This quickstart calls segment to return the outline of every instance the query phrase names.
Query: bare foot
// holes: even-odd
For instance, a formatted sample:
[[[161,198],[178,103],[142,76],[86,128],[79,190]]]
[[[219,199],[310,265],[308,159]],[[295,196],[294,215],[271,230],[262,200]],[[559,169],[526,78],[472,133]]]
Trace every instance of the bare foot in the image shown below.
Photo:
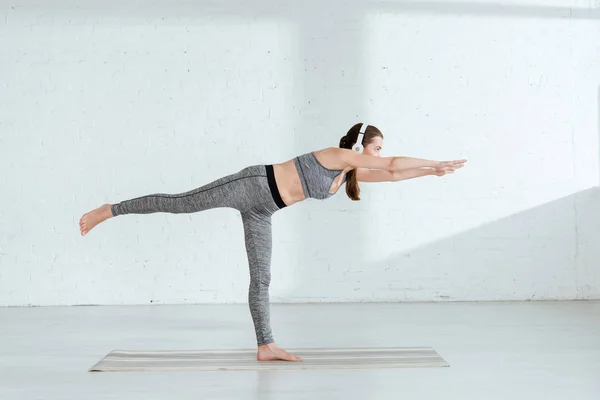
[[[83,236],[87,234],[90,230],[100,223],[107,219],[112,217],[111,204],[105,204],[87,213],[82,216],[79,222],[81,235]]]
[[[275,360],[292,361],[299,362],[297,361],[302,361],[302,358],[294,355],[280,348],[274,343],[269,344],[260,346],[258,348],[257,361],[271,361]]]

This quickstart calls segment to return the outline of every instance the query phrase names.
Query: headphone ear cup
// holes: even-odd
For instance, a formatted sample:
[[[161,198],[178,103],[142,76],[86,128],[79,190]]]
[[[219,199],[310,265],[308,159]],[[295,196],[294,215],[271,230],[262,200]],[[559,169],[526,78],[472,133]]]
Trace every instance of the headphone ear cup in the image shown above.
[[[357,152],[362,153],[364,148],[362,144],[366,129],[368,125],[363,124],[363,126],[360,131],[356,140],[356,142],[352,147],[353,150]]]

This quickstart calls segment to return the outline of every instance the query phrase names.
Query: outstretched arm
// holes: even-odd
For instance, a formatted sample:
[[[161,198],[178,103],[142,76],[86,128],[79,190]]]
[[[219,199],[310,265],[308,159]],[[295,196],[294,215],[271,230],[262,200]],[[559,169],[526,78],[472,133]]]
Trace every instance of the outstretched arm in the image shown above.
[[[340,157],[349,167],[360,168],[379,169],[392,172],[400,171],[418,168],[431,167],[437,168],[446,166],[461,167],[467,160],[443,161],[437,161],[403,156],[389,157],[378,157],[355,152],[351,150],[344,149],[340,149]]]
[[[358,168],[357,171],[357,180],[360,182],[396,182],[431,175],[441,176],[454,172],[456,168],[462,167],[462,165],[458,167],[448,166],[435,168],[429,167],[415,168],[398,171],[390,171],[374,169]]]
[[[392,172],[392,180],[393,182],[411,179],[435,174],[433,168],[413,168],[399,171]]]

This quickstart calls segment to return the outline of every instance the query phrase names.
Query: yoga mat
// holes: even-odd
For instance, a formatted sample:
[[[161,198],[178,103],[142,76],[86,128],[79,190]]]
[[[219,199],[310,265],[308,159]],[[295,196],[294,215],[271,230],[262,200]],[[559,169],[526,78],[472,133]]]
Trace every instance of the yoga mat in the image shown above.
[[[301,362],[275,361],[256,361],[257,349],[223,350],[165,350],[155,351],[133,350],[113,350],[88,370],[92,372],[142,371],[188,371],[192,370],[207,371],[232,370],[230,371],[251,370],[347,369],[415,368],[420,367],[449,367],[448,363],[433,349],[428,347],[403,347],[399,348],[330,348],[286,349],[286,350],[303,358]]]

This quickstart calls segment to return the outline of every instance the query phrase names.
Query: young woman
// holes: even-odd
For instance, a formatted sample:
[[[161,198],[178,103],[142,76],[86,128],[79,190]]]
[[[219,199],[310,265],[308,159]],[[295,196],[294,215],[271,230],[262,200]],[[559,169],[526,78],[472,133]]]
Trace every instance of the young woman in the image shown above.
[[[271,216],[278,210],[309,198],[326,199],[337,193],[342,184],[346,183],[346,193],[351,200],[360,200],[360,190],[358,182],[380,182],[399,181],[429,175],[442,176],[462,167],[467,160],[445,161],[435,161],[406,157],[380,157],[384,135],[374,126],[357,123],[341,139],[338,148],[332,147],[304,154],[282,163],[270,165],[254,165],[190,191],[178,194],[152,194],[102,206],[83,215],[80,221],[81,235],[85,235],[98,224],[110,218],[126,214],[173,213],[194,213],[209,209],[225,207],[240,210],[244,229],[245,243],[250,271],[249,306],[254,325],[258,345],[257,360],[261,361],[276,360],[301,361],[301,358],[287,352],[277,346],[273,338],[270,323],[269,288],[271,278],[270,267],[272,247]]]

